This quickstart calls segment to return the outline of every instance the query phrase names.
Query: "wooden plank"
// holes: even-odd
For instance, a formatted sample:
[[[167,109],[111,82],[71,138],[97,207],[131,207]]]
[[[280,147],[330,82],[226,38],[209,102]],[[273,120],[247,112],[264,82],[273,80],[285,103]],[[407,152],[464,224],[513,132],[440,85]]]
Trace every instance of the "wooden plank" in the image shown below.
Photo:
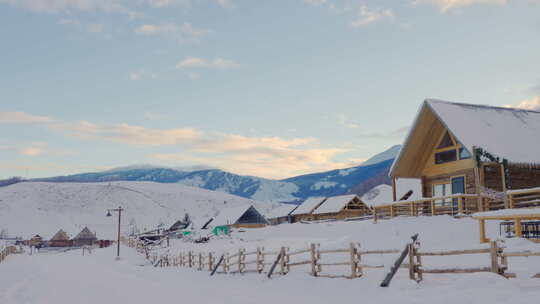
[[[312,250],[310,249],[304,249],[306,250],[301,250],[289,253],[287,254],[290,256],[301,254],[310,252]]]
[[[330,250],[319,250],[320,255],[321,254],[334,253],[349,253],[350,251],[350,249],[334,249]]]
[[[487,249],[479,249],[459,250],[444,251],[436,252],[416,252],[416,255],[421,256],[444,256],[455,255],[468,254],[472,254],[489,253],[491,249],[485,248]]]
[[[342,262],[326,263],[318,263],[318,265],[323,266],[347,266],[351,265],[350,261],[346,261],[348,262]]]
[[[283,252],[284,254],[283,249],[278,255],[276,259],[272,265],[267,275],[268,278],[272,278],[271,277],[277,265],[280,261],[282,258]]]
[[[458,268],[438,269],[422,269],[422,273],[429,273],[433,274],[438,273],[440,274],[445,273],[465,273],[486,272],[491,272],[491,267],[481,267],[477,268]]]
[[[211,273],[210,272],[210,276],[213,276],[216,272],[219,267],[223,262],[225,257],[224,253],[220,258],[218,262],[214,267]]]
[[[358,251],[358,254],[364,255],[373,254],[389,254],[398,253],[401,251],[397,249],[391,249],[389,250],[374,250]]]
[[[305,265],[310,264],[313,262],[310,260],[305,261],[292,263],[288,263],[287,266],[291,267],[292,266]]]
[[[540,252],[535,252],[526,251],[522,252],[510,252],[502,253],[501,256],[506,257],[523,257],[536,256],[540,256]]]

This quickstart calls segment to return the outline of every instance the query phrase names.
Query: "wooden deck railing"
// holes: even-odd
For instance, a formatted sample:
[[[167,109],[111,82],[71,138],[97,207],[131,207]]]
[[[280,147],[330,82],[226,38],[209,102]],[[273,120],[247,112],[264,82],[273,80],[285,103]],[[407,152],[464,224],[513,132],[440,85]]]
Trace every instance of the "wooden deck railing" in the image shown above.
[[[374,215],[379,218],[401,216],[424,216],[447,215],[463,215],[473,213],[478,211],[478,196],[473,194],[455,194],[457,195],[452,195],[422,199],[410,201],[403,201],[376,206],[373,207]]]
[[[509,208],[523,208],[540,207],[540,188],[530,188],[532,189],[511,190],[506,192],[504,199],[494,199],[484,195],[468,194],[458,194],[408,201],[400,201],[381,205],[373,207],[373,215],[378,218],[401,216],[424,216],[447,215],[457,216],[470,214],[481,211],[488,211]],[[481,208],[479,208],[479,196],[481,199]]]

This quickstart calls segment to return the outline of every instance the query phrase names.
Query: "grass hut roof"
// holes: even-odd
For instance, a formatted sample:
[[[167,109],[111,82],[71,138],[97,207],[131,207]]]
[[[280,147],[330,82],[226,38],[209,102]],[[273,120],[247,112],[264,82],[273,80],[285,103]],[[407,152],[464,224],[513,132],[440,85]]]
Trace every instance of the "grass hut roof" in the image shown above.
[[[97,240],[97,239],[94,233],[93,233],[86,227],[78,234],[72,239],[75,240]]]
[[[66,232],[64,232],[61,228],[51,239],[51,241],[65,241],[69,240],[69,237]]]

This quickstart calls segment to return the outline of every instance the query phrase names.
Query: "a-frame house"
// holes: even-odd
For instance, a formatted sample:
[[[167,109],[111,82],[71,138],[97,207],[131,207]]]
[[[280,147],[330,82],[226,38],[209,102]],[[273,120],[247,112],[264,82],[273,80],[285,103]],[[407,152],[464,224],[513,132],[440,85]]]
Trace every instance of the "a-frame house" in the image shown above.
[[[391,167],[390,174],[395,185],[396,178],[419,178],[422,182],[422,195],[427,198],[442,197],[458,193],[475,194],[476,198],[467,198],[467,205],[475,211],[493,208],[486,204],[485,197],[491,195],[493,200],[497,200],[497,193],[506,193],[507,190],[540,187],[540,112],[509,108],[467,104],[428,99],[424,101],[403,146]],[[441,205],[455,203],[455,199],[448,198],[437,201]],[[500,207],[511,207],[502,194]],[[394,202],[398,199],[394,193]]]

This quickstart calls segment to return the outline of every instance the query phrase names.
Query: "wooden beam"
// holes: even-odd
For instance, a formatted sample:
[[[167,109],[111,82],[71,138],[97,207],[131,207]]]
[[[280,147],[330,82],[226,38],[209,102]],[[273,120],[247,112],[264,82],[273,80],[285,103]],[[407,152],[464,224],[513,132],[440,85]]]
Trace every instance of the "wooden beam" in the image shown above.
[[[489,239],[486,238],[485,231],[485,221],[484,219],[480,219],[479,222],[480,241],[481,243],[485,243],[489,242]]]
[[[392,177],[392,188],[393,200],[394,202],[397,201],[397,197],[396,182],[396,177]]]
[[[521,220],[520,218],[515,218],[514,222],[515,230],[516,237],[522,237],[522,233]]]

